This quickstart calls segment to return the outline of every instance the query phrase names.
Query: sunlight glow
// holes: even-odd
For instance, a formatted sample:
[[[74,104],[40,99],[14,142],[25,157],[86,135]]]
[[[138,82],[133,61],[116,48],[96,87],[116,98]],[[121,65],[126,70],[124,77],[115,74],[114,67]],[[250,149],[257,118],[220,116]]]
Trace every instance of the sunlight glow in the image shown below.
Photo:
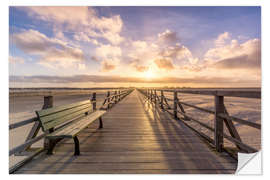
[[[155,77],[155,76],[154,72],[150,69],[144,73],[146,74],[144,75],[146,79],[151,79]]]

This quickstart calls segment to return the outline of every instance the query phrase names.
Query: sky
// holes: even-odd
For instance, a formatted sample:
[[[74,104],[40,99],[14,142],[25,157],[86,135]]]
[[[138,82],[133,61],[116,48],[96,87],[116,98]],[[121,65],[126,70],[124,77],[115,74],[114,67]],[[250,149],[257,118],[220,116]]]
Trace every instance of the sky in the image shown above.
[[[154,87],[261,87],[261,7],[85,7],[70,7],[38,6],[9,7],[9,81],[10,87],[123,87],[131,86]]]

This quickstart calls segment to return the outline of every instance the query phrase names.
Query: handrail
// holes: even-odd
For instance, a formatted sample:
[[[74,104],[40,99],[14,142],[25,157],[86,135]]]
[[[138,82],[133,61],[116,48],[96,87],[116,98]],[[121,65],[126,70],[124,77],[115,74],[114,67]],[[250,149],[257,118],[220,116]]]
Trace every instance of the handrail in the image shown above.
[[[190,94],[206,95],[217,96],[237,97],[248,98],[255,98],[260,99],[261,97],[261,89],[259,88],[251,88],[251,90],[239,90],[236,88],[228,88],[217,90],[220,88],[213,89],[213,90],[206,88],[202,88],[198,89],[178,89],[174,90],[168,89],[154,89],[157,91],[170,92],[174,92]],[[230,90],[233,89],[235,90]]]
[[[34,122],[38,120],[38,118],[36,117],[32,117],[32,118],[25,120],[15,123],[9,125],[9,130],[10,130],[23,126]]]
[[[107,98],[106,96],[100,108],[101,109],[109,109],[111,104],[115,104],[116,103],[122,99],[133,91],[133,89],[128,89],[130,90],[121,91],[123,92],[118,91],[118,95],[116,90],[115,93],[116,94],[111,95],[110,91],[107,92]],[[102,106],[107,105],[107,107],[105,108]]]
[[[261,124],[256,123],[245,120],[235,117],[229,115],[224,104],[224,96],[234,97],[249,98],[261,98],[260,88],[255,89],[243,90],[238,91],[237,89],[225,89],[220,90],[200,89],[179,90],[179,89],[174,90],[162,89],[155,89],[146,88],[142,89],[138,89],[141,93],[145,95],[149,100],[156,102],[157,97],[158,104],[162,109],[172,115],[176,119],[181,119],[184,124],[185,124],[204,138],[211,143],[216,146],[216,150],[220,152],[223,148],[223,137],[230,141],[234,143],[239,149],[245,152],[256,152],[257,150],[251,146],[247,145],[242,142],[238,133],[232,122],[233,121],[237,122],[241,124],[255,128],[261,130]],[[203,108],[183,102],[178,99],[177,93],[184,93],[206,95],[211,95],[215,97],[215,109],[214,111]],[[186,114],[182,105],[188,106],[199,110],[208,113],[215,115],[215,127],[213,128],[202,122]],[[214,140],[205,134],[197,130],[189,125],[186,121],[190,121],[190,120],[195,122],[207,129],[215,133]],[[173,92],[175,98],[171,99],[164,96],[164,92]],[[168,108],[164,108],[164,105],[170,107],[166,100],[173,101],[173,108],[169,109],[174,111],[169,111]],[[223,131],[223,121],[224,121],[230,133],[230,135],[225,134]],[[185,117],[183,118],[178,118],[178,113]],[[156,91],[160,91],[160,96],[157,95]]]
[[[218,117],[225,119],[229,119],[233,121],[237,122],[241,124],[249,126],[254,128],[261,129],[261,125],[260,124],[248,121],[235,117],[226,115],[227,114],[218,114]],[[203,108],[193,105],[183,102],[178,101],[179,103],[187,106],[192,107],[199,110],[206,112],[206,113],[215,114],[215,112],[207,109]]]

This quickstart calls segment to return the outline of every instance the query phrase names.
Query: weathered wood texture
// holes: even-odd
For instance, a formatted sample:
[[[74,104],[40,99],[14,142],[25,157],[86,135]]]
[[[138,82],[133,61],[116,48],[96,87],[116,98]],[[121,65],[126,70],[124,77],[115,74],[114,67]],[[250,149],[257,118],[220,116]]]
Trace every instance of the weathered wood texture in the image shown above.
[[[218,153],[213,150],[192,131],[180,121],[173,120],[168,114],[155,108],[144,96],[135,90],[132,93],[111,109],[103,116],[104,128],[97,130],[98,126],[98,122],[93,123],[90,127],[81,132],[78,136],[80,142],[81,156],[73,156],[73,140],[65,140],[61,142],[56,146],[54,155],[50,156],[43,153],[14,173],[33,173],[37,174],[42,173],[66,173],[70,174],[79,173],[96,173],[113,174],[118,173],[129,174],[133,174],[137,173],[142,174],[148,173],[153,174],[182,174],[197,173],[201,174],[234,173],[236,169],[237,163],[235,160],[225,153]]]

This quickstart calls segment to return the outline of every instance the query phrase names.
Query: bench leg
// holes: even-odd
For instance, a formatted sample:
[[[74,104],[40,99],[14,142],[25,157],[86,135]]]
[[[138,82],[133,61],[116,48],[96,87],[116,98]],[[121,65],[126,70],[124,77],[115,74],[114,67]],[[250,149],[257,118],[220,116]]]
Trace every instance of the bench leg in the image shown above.
[[[47,141],[48,144],[47,149],[47,155],[53,155],[53,150],[56,145],[57,141],[49,139],[47,139],[48,143]]]
[[[75,137],[73,137],[74,142],[75,146],[75,150],[74,154],[75,156],[80,155],[79,141],[76,135]]]
[[[103,128],[103,124],[101,116],[99,119],[99,127],[100,129]]]

